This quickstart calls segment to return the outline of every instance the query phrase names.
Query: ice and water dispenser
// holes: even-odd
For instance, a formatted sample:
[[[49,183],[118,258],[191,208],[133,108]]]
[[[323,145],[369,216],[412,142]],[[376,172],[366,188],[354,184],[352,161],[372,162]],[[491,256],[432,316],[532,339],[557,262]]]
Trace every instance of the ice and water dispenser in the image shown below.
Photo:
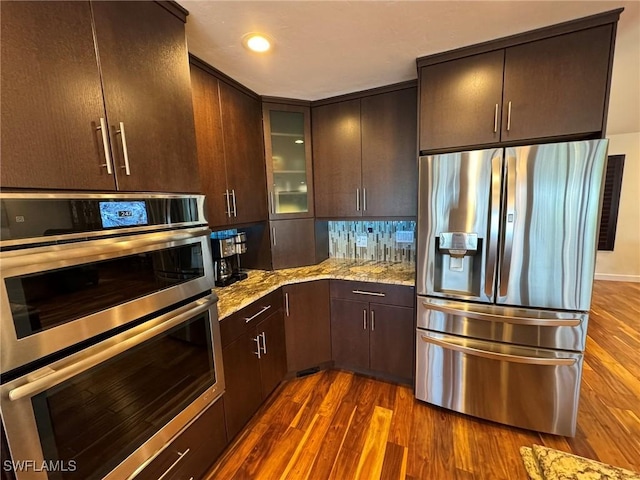
[[[435,249],[434,290],[443,293],[455,293],[468,296],[479,296],[481,287],[482,253],[482,238],[479,238],[477,233],[463,232],[442,232],[435,238]]]

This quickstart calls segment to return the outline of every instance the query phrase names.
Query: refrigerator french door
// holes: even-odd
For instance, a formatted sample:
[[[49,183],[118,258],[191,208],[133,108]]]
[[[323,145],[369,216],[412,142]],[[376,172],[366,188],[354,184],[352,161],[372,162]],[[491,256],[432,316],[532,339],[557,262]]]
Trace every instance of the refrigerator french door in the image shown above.
[[[528,429],[569,436],[574,436],[596,254],[600,207],[606,163],[607,140],[594,140],[463,152],[421,157],[418,226],[417,274],[416,399],[464,413]]]

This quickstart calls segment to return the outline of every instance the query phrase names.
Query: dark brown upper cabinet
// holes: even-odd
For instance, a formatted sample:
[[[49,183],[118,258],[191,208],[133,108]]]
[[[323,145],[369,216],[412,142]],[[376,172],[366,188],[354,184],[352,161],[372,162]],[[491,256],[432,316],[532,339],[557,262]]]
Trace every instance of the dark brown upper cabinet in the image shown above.
[[[605,135],[614,41],[620,9],[535,31],[418,59],[420,90],[420,153],[472,148],[480,146],[579,139],[600,138]]]
[[[309,218],[314,217],[312,156],[310,107],[306,105],[292,105],[281,103],[263,102],[263,122],[269,215],[270,220]]]
[[[267,220],[267,205],[262,126],[262,113],[260,100],[256,95],[235,83],[213,68],[191,55],[192,94],[199,170],[203,191],[207,198],[207,217],[210,227],[217,227],[253,223]]]
[[[416,215],[417,167],[416,144],[417,90],[414,83],[405,84],[349,95],[337,100],[333,99],[317,102],[312,107],[312,130],[316,217],[324,218],[375,217],[410,217]]]
[[[186,42],[184,29],[185,11],[151,2],[2,2],[2,161],[1,184],[6,188],[193,192],[199,190]]]

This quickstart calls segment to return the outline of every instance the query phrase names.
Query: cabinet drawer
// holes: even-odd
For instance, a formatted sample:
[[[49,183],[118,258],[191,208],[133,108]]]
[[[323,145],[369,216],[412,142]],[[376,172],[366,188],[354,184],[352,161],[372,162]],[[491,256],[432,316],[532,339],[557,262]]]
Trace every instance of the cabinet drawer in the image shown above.
[[[218,457],[227,445],[227,437],[225,429],[223,399],[221,398],[212,405],[184,431],[156,458],[141,472],[136,476],[136,480],[157,479],[163,476],[163,480],[178,479],[200,478]]]
[[[332,298],[338,298],[355,301],[360,301],[390,305],[413,307],[415,299],[415,288],[410,286],[365,282],[337,280],[331,280],[330,294]]]
[[[223,347],[231,343],[231,342],[266,318],[283,305],[281,288],[265,296],[239,311],[220,321],[221,339]]]

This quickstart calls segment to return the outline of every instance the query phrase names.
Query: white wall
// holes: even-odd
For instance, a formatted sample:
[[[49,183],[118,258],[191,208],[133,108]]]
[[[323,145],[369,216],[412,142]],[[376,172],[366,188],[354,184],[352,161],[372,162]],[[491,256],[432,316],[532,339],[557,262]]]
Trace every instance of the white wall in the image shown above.
[[[609,155],[624,154],[625,158],[621,195],[614,249],[613,251],[599,251],[596,260],[596,279],[628,281],[640,282],[640,132],[609,135]]]

